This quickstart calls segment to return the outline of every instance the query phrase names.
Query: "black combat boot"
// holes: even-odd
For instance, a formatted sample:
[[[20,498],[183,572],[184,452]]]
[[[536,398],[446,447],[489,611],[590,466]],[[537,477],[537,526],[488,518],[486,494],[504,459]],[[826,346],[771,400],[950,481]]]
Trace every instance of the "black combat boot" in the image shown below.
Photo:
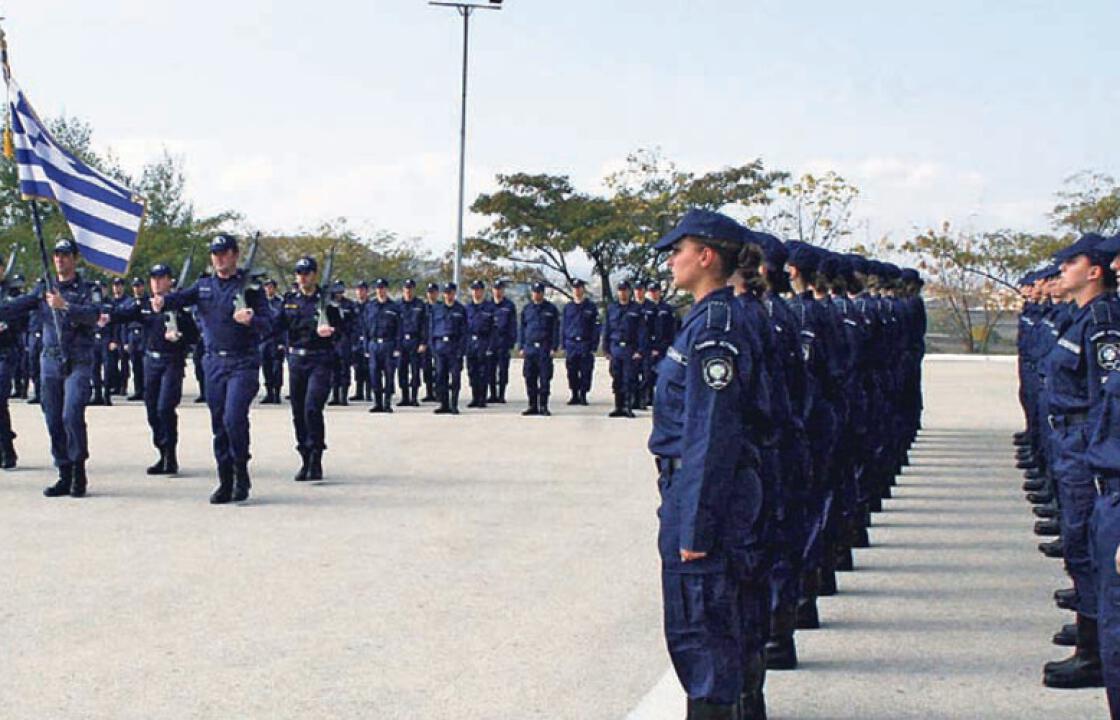
[[[488,394],[486,397],[486,401],[489,403],[499,403],[498,389],[496,384],[494,385],[488,385]]]
[[[384,413],[394,413],[393,404],[393,391],[389,391],[384,393]]]
[[[58,479],[56,483],[44,489],[43,494],[47,497],[53,497],[68,496],[71,490],[73,475],[73,466],[69,464],[63,464],[58,466]]]
[[[820,583],[818,592],[818,596],[825,597],[837,595],[838,587],[835,567],[831,560],[826,559],[819,570]]]
[[[1054,499],[1053,493],[1048,490],[1043,490],[1035,492],[1031,492],[1026,495],[1026,499],[1033,504],[1046,504],[1051,503]]]
[[[339,395],[339,399],[338,406],[349,406],[349,402],[347,398],[348,385],[340,388]]]
[[[1070,610],[1076,610],[1075,605],[1077,598],[1077,593],[1075,588],[1071,588],[1059,589],[1054,591],[1053,598],[1056,605],[1059,609]]]
[[[1061,532],[1059,521],[1055,518],[1041,519],[1035,522],[1034,529],[1034,534],[1041,536],[1059,536]]]
[[[1032,511],[1035,516],[1041,518],[1056,518],[1060,514],[1056,504],[1050,503],[1052,504],[1037,505],[1032,508]]]
[[[440,402],[440,406],[434,410],[434,414],[450,414],[449,391],[443,390],[439,392],[438,402]]]
[[[587,397],[587,391],[580,391],[579,397],[580,405],[586,406],[590,404],[589,403]]]
[[[301,465],[294,477],[294,480],[299,481],[304,481],[308,479],[310,451],[302,448],[297,448],[301,458]]]
[[[401,400],[397,403],[397,407],[407,407],[412,405],[410,399],[409,388],[402,386],[401,391]]]
[[[310,451],[307,478],[309,480],[323,480],[322,456],[323,451],[320,449]]]
[[[166,454],[163,447],[159,447],[159,459],[145,470],[148,475],[160,475],[166,473]]]
[[[1046,476],[1040,468],[1036,467],[1026,470],[1024,473],[1024,478],[1027,480],[1035,480],[1042,479]]]
[[[1063,558],[1063,552],[1060,538],[1052,541],[1039,543],[1038,547],[1039,551],[1047,557],[1052,558],[1059,559]]]
[[[572,406],[579,405],[580,403],[578,390],[574,390],[571,392],[571,396],[566,405]]]
[[[1043,490],[1045,487],[1045,479],[1042,477],[1032,479],[1028,479],[1024,481],[1021,487],[1024,492],[1037,492]]]
[[[1093,687],[1103,687],[1102,666],[1099,650],[1098,628],[1096,620],[1077,614],[1077,639],[1074,654],[1065,660],[1047,663],[1044,667],[1044,685],[1053,688],[1071,689]]]
[[[607,416],[613,418],[626,417],[626,412],[623,408],[624,405],[623,394],[616,391],[614,394],[614,410]]]
[[[712,703],[706,700],[696,700],[689,698],[687,702],[687,709],[686,720],[736,720],[738,714],[736,704],[725,705]]]
[[[539,400],[538,407],[539,414],[543,416],[552,416],[548,404],[549,395],[541,395]]]
[[[838,546],[836,549],[836,557],[835,570],[842,572],[850,572],[854,570],[854,562],[851,548],[846,546]]]
[[[248,469],[247,461],[235,463],[235,477],[234,488],[232,498],[234,502],[242,502],[248,499],[251,485]]]
[[[631,418],[635,418],[635,415],[633,411],[634,407],[633,403],[631,398],[624,396],[623,401],[623,409],[624,417]]]
[[[765,678],[767,666],[763,653],[755,653],[744,658],[744,683],[737,709],[736,720],[766,720],[767,716],[764,693]]]
[[[1029,458],[1017,461],[1015,465],[1016,469],[1026,470],[1037,467],[1037,464],[1034,458]]]
[[[538,406],[537,394],[534,392],[529,392],[529,404],[527,409],[521,413],[524,416],[532,416],[539,415],[540,413]]]
[[[86,496],[88,479],[87,478],[84,460],[76,462],[72,467],[72,481],[70,489],[70,497],[79,498]]]
[[[15,468],[18,460],[18,456],[14,447],[14,440],[15,436],[13,432],[13,436],[0,442],[0,449],[2,449],[2,459],[0,459],[0,468],[7,470]]]
[[[770,638],[765,648],[766,668],[772,670],[795,670],[798,663],[794,634],[796,623],[796,608],[793,604],[788,606],[782,605],[775,609],[771,616],[771,625]]]
[[[171,475],[176,475],[179,471],[179,464],[177,458],[177,447],[175,442],[171,442],[164,446],[164,474]]]
[[[332,387],[331,398],[326,405],[330,406],[337,406],[341,405],[339,398],[339,386]]]
[[[460,394],[458,390],[452,390],[451,392],[450,413],[454,415],[460,415],[459,406],[459,394]]]
[[[209,499],[210,504],[224,504],[230,502],[232,495],[234,476],[234,469],[232,463],[224,462],[219,464],[218,469],[219,483],[218,487],[214,490]]]
[[[498,389],[497,400],[497,404],[506,404],[506,384],[501,384]]]
[[[1069,624],[1064,624],[1060,630],[1052,636],[1052,643],[1059,646],[1065,646],[1072,647],[1076,646],[1077,636],[1077,625],[1073,623]]]
[[[375,404],[367,411],[370,413],[381,413],[385,412],[385,408],[382,399],[384,395],[380,392],[375,392],[374,396],[375,398]]]
[[[1016,446],[1020,446],[1029,444],[1029,433],[1025,430],[1021,431],[1013,433],[1013,442]]]

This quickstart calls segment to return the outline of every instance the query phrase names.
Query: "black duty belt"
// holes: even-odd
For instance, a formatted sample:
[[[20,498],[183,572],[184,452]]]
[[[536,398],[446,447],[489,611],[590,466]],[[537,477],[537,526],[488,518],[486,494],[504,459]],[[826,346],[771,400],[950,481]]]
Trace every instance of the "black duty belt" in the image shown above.
[[[1058,415],[1052,414],[1047,417],[1048,423],[1052,430],[1056,430],[1060,428],[1066,428],[1082,424],[1087,423],[1089,419],[1088,413],[1082,412]]]
[[[321,349],[314,349],[291,347],[287,348],[289,354],[301,357],[324,355],[328,354],[332,351]]]
[[[222,350],[211,350],[207,351],[207,354],[214,355],[220,357],[249,357],[253,354],[253,350]]]
[[[660,472],[662,472],[670,475],[680,470],[682,464],[680,458],[662,457],[658,456],[655,461]]]
[[[159,351],[147,350],[145,354],[149,357],[156,359],[175,359],[183,356],[182,354],[177,352],[161,352]]]

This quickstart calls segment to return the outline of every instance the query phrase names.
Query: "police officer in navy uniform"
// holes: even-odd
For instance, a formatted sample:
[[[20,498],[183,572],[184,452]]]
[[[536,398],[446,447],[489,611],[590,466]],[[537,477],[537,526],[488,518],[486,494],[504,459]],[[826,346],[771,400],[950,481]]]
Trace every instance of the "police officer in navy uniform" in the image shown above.
[[[524,359],[523,372],[526,384],[529,406],[521,415],[529,416],[536,415],[551,416],[548,404],[553,372],[553,358],[555,350],[560,344],[560,314],[554,304],[544,299],[545,283],[536,282],[531,285],[531,302],[522,310],[518,335],[521,355]]]
[[[645,353],[648,340],[646,324],[639,305],[631,299],[631,284],[624,279],[617,286],[617,300],[608,306],[603,332],[603,348],[609,359],[614,397],[614,409],[608,417],[634,417],[633,409],[636,396],[640,364]]]
[[[591,388],[595,361],[595,351],[598,346],[601,328],[599,311],[595,304],[587,298],[585,282],[578,278],[572,281],[573,300],[564,306],[562,318],[562,334],[568,383],[571,394],[568,405],[588,405],[587,395]]]
[[[125,398],[130,401],[142,401],[144,380],[143,365],[145,356],[143,323],[136,321],[124,325],[124,341],[126,346],[128,362],[130,366],[133,385],[133,393]],[[139,277],[134,277],[131,283],[132,295],[129,304],[137,306],[145,301],[144,283]]]
[[[430,402],[437,401],[435,390],[435,361],[429,334],[429,341],[427,346],[421,353],[421,367],[425,391],[425,395],[421,398],[421,402]],[[440,294],[440,286],[436,283],[432,282],[427,284],[425,301],[427,314],[427,324],[430,329],[431,315],[436,306],[441,303]]]
[[[1073,302],[1072,321],[1046,358],[1050,426],[1053,431],[1054,473],[1059,499],[1062,542],[1066,568],[1074,583],[1077,633],[1076,650],[1069,659],[1045,664],[1043,683],[1050,687],[1071,688],[1100,686],[1102,682],[1098,624],[1098,574],[1092,559],[1089,524],[1098,493],[1086,454],[1092,429],[1090,419],[1102,405],[1102,389],[1107,379],[1112,354],[1120,345],[1120,306],[1115,299],[1115,276],[1107,269],[1115,254],[1098,247],[1107,244],[1104,237],[1089,233],[1054,255],[1061,268],[1061,285]]]
[[[646,410],[652,402],[653,384],[653,367],[656,363],[653,346],[656,339],[656,321],[658,310],[657,304],[646,294],[650,281],[641,277],[634,285],[635,302],[640,308],[644,324],[647,341],[647,348],[638,367],[636,394],[632,405],[636,409]]]
[[[239,251],[237,238],[228,234],[219,234],[212,239],[209,248],[214,275],[200,278],[191,286],[151,300],[152,309],[157,312],[176,310],[196,305],[205,343],[206,400],[210,411],[219,483],[209,500],[213,505],[248,499],[251,485],[248,466],[250,455],[250,407],[260,387],[258,342],[272,332],[272,319],[262,291],[255,287],[246,287],[248,269],[238,269]]]
[[[43,347],[43,333],[40,313],[34,312],[27,317],[27,329],[25,347],[25,355],[28,369],[29,381],[32,385],[30,396],[27,400],[27,404],[39,404],[41,400],[41,389],[40,385],[41,373],[41,355]]]
[[[674,307],[664,300],[660,281],[652,280],[647,283],[648,300],[654,311],[649,323],[650,330],[649,353],[651,360],[649,364],[649,377],[647,381],[647,395],[644,402],[648,405],[652,403],[652,394],[656,385],[656,370],[660,360],[664,355],[676,334],[678,326],[678,320]]]
[[[110,389],[107,383],[107,378],[109,374],[109,354],[108,347],[115,325],[99,326],[95,331],[94,354],[92,376],[92,395],[89,405],[102,406],[112,406]],[[94,281],[95,287],[103,299],[101,313],[109,313],[114,305],[107,300],[103,284],[99,281]]]
[[[467,369],[471,390],[471,401],[467,406],[471,408],[485,408],[488,388],[497,344],[495,333],[495,306],[485,295],[485,283],[476,279],[470,286],[471,299],[466,306],[468,333],[466,352]]]
[[[440,405],[433,414],[459,414],[458,404],[464,355],[466,354],[468,326],[467,312],[463,305],[456,300],[457,286],[453,281],[444,284],[442,301],[431,308],[429,335],[431,339],[431,349],[435,362],[435,387]]]
[[[16,384],[24,353],[23,344],[27,323],[24,316],[0,321],[0,468],[7,470],[15,468],[18,458],[14,445],[15,434],[12,428],[9,405],[9,398],[13,396],[13,389]],[[9,278],[3,278],[3,296],[0,303],[19,298],[23,280],[16,274]],[[0,268],[0,278],[4,274]]]
[[[129,372],[129,361],[127,351],[127,333],[125,324],[112,323],[100,330],[106,335],[107,347],[107,365],[105,380],[107,387],[107,395],[126,395]],[[104,300],[110,312],[130,303],[130,299],[125,294],[125,283],[123,278],[115,277],[111,282],[111,296]]]
[[[348,398],[352,401],[372,401],[372,388],[369,367],[369,359],[364,336],[359,332],[354,334],[351,359],[353,367],[353,374],[355,385],[355,393]],[[356,298],[354,304],[355,314],[358,319],[364,317],[366,307],[371,299],[369,282],[363,279],[355,285]]]
[[[58,481],[43,491],[47,497],[64,496],[83,497],[87,490],[86,461],[89,455],[85,411],[91,392],[94,330],[101,316],[100,309],[101,299],[92,283],[81,278],[77,273],[78,247],[73,241],[65,238],[54,243],[53,258],[57,281],[52,292],[42,283],[33,292],[0,305],[0,321],[9,322],[32,313],[39,316],[43,330],[43,344],[40,365],[41,404],[51,441],[51,453],[58,472]]]
[[[323,479],[322,455],[326,448],[324,408],[331,389],[334,360],[332,337],[341,321],[339,310],[335,304],[322,302],[325,289],[319,287],[318,265],[314,258],[305,256],[295,264],[297,289],[285,295],[277,321],[288,340],[289,384],[293,422],[301,465],[294,478],[297,482]]]
[[[399,382],[402,396],[398,406],[419,406],[418,392],[422,377],[422,368],[428,349],[429,304],[415,295],[416,280],[409,278],[402,283],[402,297],[397,303],[401,318],[401,332],[400,355],[398,359]]]
[[[272,335],[264,339],[261,344],[262,368],[266,395],[260,404],[280,404],[283,381],[284,354],[285,340],[278,326],[274,322],[274,331]],[[271,313],[274,318],[280,314],[283,299],[277,291],[278,285],[275,279],[268,278],[263,284],[266,295],[266,301]]]
[[[198,337],[198,330],[189,312],[182,310],[163,312],[153,311],[150,297],[139,301],[120,306],[109,313],[112,323],[141,323],[145,353],[144,370],[144,396],[147,418],[159,459],[145,471],[150,475],[173,475],[178,473],[177,445],[179,436],[177,410],[180,402],[187,354],[191,345]],[[149,272],[151,297],[166,295],[171,290],[172,272],[169,266],[161,263],[153,266]]]
[[[398,305],[388,295],[388,280],[379,277],[375,282],[375,298],[365,305],[365,314],[361,319],[361,329],[369,356],[369,369],[375,404],[368,412],[374,413],[392,413],[396,364],[400,356],[400,345],[402,338],[401,314]]]
[[[494,282],[492,289],[492,301],[494,308],[494,350],[487,402],[502,404],[506,402],[505,395],[509,380],[509,370],[512,351],[518,336],[518,323],[516,306],[505,294],[506,282],[500,279]]]
[[[332,396],[327,405],[334,406],[347,406],[351,371],[351,357],[353,349],[354,336],[360,334],[360,319],[357,314],[356,303],[345,296],[346,285],[340,280],[333,283],[331,288],[332,300],[339,309],[341,323],[333,336],[335,356]]]
[[[759,477],[759,436],[768,420],[767,390],[759,370],[759,344],[743,306],[735,302],[727,280],[738,269],[744,234],[736,222],[720,214],[693,209],[654,248],[671,251],[669,265],[676,285],[696,299],[659,368],[649,449],[657,458],[661,499],[659,536],[666,640],[676,674],[688,696],[689,720],[765,717],[761,687],[764,670],[760,649],[748,655],[746,637],[759,631],[744,620],[770,598],[764,582],[766,549],[763,531],[768,497]]]

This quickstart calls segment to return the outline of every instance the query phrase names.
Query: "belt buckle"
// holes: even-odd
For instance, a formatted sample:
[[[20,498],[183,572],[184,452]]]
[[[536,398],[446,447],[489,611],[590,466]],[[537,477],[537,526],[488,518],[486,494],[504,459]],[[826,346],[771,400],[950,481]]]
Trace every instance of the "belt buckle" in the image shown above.
[[[1057,430],[1056,416],[1050,413],[1047,417],[1047,422],[1050,428],[1055,431]]]
[[[1099,495],[1103,496],[1108,493],[1108,489],[1103,477],[1099,475],[1095,475],[1093,479],[1095,485]]]

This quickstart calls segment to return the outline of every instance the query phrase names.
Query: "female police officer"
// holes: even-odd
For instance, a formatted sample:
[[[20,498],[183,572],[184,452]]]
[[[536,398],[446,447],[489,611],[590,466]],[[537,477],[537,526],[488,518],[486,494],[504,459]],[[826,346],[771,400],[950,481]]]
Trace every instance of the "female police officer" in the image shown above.
[[[725,215],[693,209],[654,248],[671,251],[669,262],[675,285],[693,296],[695,303],[659,367],[650,448],[657,459],[661,495],[659,545],[661,555],[665,630],[668,647],[677,674],[688,695],[688,719],[735,717],[749,666],[743,650],[745,609],[765,603],[769,593],[761,579],[766,554],[761,533],[766,514],[765,491],[759,479],[759,428],[767,422],[768,391],[760,374],[759,342],[745,308],[736,302],[727,281],[743,262],[757,261],[757,254],[740,261],[745,246],[742,227]],[[752,704],[751,717],[763,710]],[[763,592],[764,598],[743,596]],[[757,671],[757,658],[749,664]]]

